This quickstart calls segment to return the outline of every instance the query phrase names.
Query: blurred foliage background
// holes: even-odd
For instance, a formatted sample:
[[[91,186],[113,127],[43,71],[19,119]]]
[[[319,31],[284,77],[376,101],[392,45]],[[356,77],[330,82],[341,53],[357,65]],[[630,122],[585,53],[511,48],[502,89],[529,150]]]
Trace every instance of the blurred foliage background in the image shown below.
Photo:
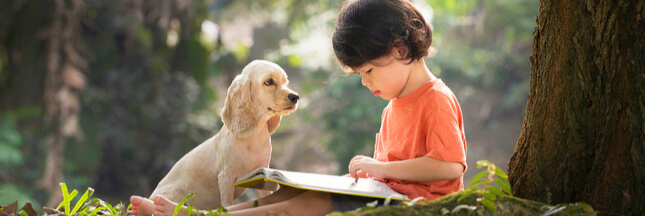
[[[255,59],[266,59],[276,62],[286,70],[291,82],[290,87],[301,94],[299,110],[284,118],[273,138],[272,166],[276,168],[320,173],[343,174],[350,158],[357,154],[372,155],[374,136],[379,128],[381,111],[388,102],[374,96],[360,84],[359,75],[345,76],[335,63],[330,41],[333,26],[342,0],[274,0],[264,1],[242,0],[5,0],[0,2],[0,204],[30,201],[38,206],[57,204],[58,182],[66,182],[69,187],[81,190],[89,186],[97,190],[94,195],[111,203],[126,202],[131,194],[149,195],[158,182],[181,156],[217,132],[222,124],[219,116],[228,85],[245,64]],[[505,169],[521,128],[529,84],[531,42],[540,1],[522,0],[416,0],[415,4],[422,10],[434,31],[433,49],[427,61],[428,67],[454,91],[462,106],[466,130],[469,169],[466,173],[465,184],[471,180],[476,160],[487,159]]]

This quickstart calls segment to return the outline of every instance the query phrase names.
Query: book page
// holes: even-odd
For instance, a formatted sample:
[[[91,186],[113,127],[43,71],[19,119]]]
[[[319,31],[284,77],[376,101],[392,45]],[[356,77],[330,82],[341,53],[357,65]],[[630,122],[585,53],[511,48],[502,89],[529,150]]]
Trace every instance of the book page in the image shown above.
[[[276,179],[276,180],[302,187],[332,192],[337,191],[346,194],[358,194],[381,197],[387,197],[394,194],[393,198],[406,199],[408,198],[404,195],[400,194],[390,188],[384,183],[377,181],[373,179],[359,178],[358,182],[355,182],[355,179],[351,177],[320,174],[295,172],[280,170],[278,171],[287,179]]]

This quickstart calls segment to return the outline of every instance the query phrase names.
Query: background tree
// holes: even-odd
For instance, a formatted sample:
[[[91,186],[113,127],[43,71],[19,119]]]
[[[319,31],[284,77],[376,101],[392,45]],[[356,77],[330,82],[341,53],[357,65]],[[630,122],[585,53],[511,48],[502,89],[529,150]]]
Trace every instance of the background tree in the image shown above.
[[[524,123],[517,145],[508,165],[509,180],[515,196],[548,203],[560,203],[581,201],[591,204],[596,210],[638,215],[645,211],[645,165],[645,80],[643,69],[645,65],[645,1],[613,1],[609,0],[587,1],[562,1],[542,0],[534,32],[533,53],[531,57],[531,84]]]

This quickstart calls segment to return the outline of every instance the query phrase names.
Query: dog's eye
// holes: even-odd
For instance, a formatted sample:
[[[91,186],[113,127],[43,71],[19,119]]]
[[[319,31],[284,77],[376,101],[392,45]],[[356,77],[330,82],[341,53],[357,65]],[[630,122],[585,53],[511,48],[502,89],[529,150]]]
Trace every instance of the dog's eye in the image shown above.
[[[273,79],[270,79],[266,81],[265,80],[264,85],[269,86],[274,84],[274,83]]]

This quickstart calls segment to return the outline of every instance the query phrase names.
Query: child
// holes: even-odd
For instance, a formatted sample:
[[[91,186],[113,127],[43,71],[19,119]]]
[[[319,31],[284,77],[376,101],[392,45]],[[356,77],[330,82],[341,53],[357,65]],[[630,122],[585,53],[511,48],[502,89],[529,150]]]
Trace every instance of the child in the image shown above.
[[[447,194],[463,189],[463,174],[466,169],[466,144],[460,107],[453,93],[443,82],[432,74],[425,64],[425,58],[431,45],[432,33],[421,13],[408,0],[348,0],[341,9],[334,31],[332,42],[339,65],[348,73],[361,75],[363,86],[368,88],[376,96],[390,101],[383,112],[380,132],[376,136],[376,141],[374,157],[356,156],[349,162],[349,175],[355,178],[374,178],[385,183],[393,189],[411,198],[422,197],[432,200]],[[363,206],[375,199],[308,191],[284,187],[274,193],[258,200],[259,207],[253,208],[253,200],[228,207],[229,215],[323,215],[336,211],[350,211]],[[171,215],[177,204],[159,196],[154,198],[154,202],[134,195],[131,199],[134,215]]]

